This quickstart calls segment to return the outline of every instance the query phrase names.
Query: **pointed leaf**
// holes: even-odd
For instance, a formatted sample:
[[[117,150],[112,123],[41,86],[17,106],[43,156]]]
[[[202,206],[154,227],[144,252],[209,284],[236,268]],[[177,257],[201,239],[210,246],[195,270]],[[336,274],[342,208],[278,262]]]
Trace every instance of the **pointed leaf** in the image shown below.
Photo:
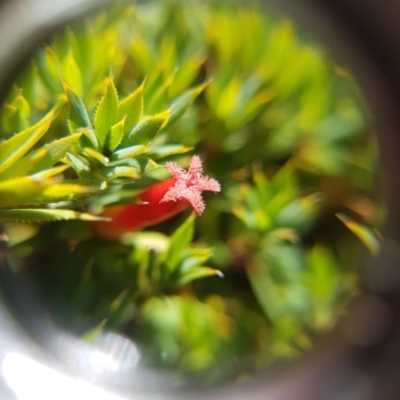
[[[68,162],[74,170],[75,170],[79,177],[83,178],[87,178],[90,177],[90,169],[88,165],[78,157],[70,153],[67,153],[66,157],[67,157]]]
[[[151,142],[168,119],[169,115],[169,111],[168,111],[149,117],[147,117],[137,124],[128,134],[128,143],[131,145],[138,145],[140,144],[147,145]]]
[[[174,101],[171,107],[170,112],[170,116],[168,121],[164,127],[168,127],[180,118],[188,108],[194,101],[209,83],[205,83],[185,92]]]
[[[67,165],[62,165],[53,168],[42,171],[39,172],[33,175],[31,175],[32,178],[39,179],[45,179],[53,177],[60,174],[70,167]]]
[[[105,168],[103,172],[104,174],[107,178],[109,180],[120,177],[134,178],[138,178],[139,176],[138,171],[136,167],[124,166],[117,166],[113,167]]]
[[[110,218],[100,217],[85,213],[81,213],[74,211],[70,210],[56,209],[53,210],[49,209],[17,209],[15,210],[0,210],[0,220],[4,221],[23,222],[35,222],[50,221],[69,220],[76,219],[88,221],[108,221]]]
[[[219,270],[207,267],[199,267],[197,268],[191,269],[191,270],[183,275],[176,281],[176,285],[179,286],[183,286],[195,280],[202,278],[213,276],[218,276],[223,279],[224,275],[220,270]]]
[[[126,117],[124,129],[124,134],[133,128],[138,122],[143,112],[143,83],[138,89],[123,100],[118,104],[117,120],[119,121]]]
[[[138,146],[133,146],[122,149],[114,152],[111,156],[111,160],[113,161],[117,161],[122,160],[136,156],[147,152],[148,149],[147,146],[141,145],[136,145]]]
[[[47,87],[53,92],[57,93],[62,91],[62,87],[59,68],[60,68],[60,62],[56,54],[49,46],[45,46],[45,51],[40,54],[37,60],[37,65],[41,78]]]
[[[95,114],[95,132],[101,146],[104,147],[108,133],[113,125],[117,122],[118,98],[117,92],[112,79],[110,78],[107,83],[107,87],[106,92],[100,101]]]
[[[194,232],[194,221],[195,217],[193,212],[180,227],[172,234],[166,260],[170,271],[174,271],[178,267],[180,259],[184,250],[188,247],[191,242],[193,238]]]
[[[74,89],[79,95],[83,95],[82,74],[74,56],[71,50],[63,61],[62,70],[63,77],[65,81],[69,86],[74,88]]]
[[[6,170],[28,152],[47,131],[54,117],[55,111],[52,110],[41,120],[36,124],[17,134],[11,138],[1,143],[0,144],[0,173]]]
[[[380,243],[378,237],[371,228],[360,224],[353,220],[345,214],[341,213],[337,213],[336,216],[344,223],[347,228],[357,236],[360,240],[368,249],[371,253],[375,255],[379,253],[380,247]]]
[[[84,148],[83,153],[84,151],[84,154],[88,156],[88,157],[98,161],[99,162],[104,165],[107,165],[109,161],[107,157],[106,157],[101,153],[91,148]]]
[[[7,207],[16,207],[25,204],[31,204],[30,202],[44,191],[48,187],[56,183],[56,179],[42,179],[31,177],[23,177],[21,178],[11,179],[0,183],[0,207],[6,208]]]
[[[16,120],[17,127],[16,131],[20,131],[27,128],[28,126],[29,119],[31,112],[30,106],[26,99],[25,98],[22,93],[22,91],[20,91],[20,92],[16,98],[12,101],[11,106],[16,108],[17,113],[16,111],[17,122]]]
[[[187,153],[188,152],[192,150],[193,148],[184,146],[179,144],[168,144],[166,145],[158,146],[149,150],[148,153],[150,156],[154,156],[160,158],[168,157],[168,156]]]
[[[91,127],[91,123],[84,104],[81,98],[77,92],[67,85],[64,85],[65,91],[67,95],[69,102],[69,124],[71,129],[73,133],[78,131],[82,129]]]
[[[106,148],[111,151],[115,150],[121,142],[124,132],[125,116],[121,121],[111,127],[111,131],[107,137],[106,144]]]
[[[37,150],[30,153],[19,160],[9,169],[0,175],[0,180],[3,180],[27,175],[29,174],[36,173],[40,171],[51,167],[62,159],[73,144],[78,140],[82,133],[77,134],[71,135],[56,141],[50,143]]]

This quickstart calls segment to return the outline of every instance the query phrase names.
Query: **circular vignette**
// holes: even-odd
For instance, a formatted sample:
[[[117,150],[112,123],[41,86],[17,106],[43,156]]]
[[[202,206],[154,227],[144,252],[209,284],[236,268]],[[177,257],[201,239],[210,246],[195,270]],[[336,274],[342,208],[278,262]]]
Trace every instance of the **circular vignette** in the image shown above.
[[[381,165],[385,178],[385,191],[388,210],[388,220],[383,233],[385,237],[381,256],[368,262],[368,273],[364,288],[375,296],[360,300],[350,309],[343,335],[338,332],[329,335],[324,346],[309,356],[290,365],[277,369],[266,378],[262,376],[254,382],[233,388],[221,387],[211,391],[195,393],[170,393],[176,398],[223,398],[238,399],[244,396],[249,399],[273,398],[288,399],[338,399],[346,396],[357,399],[398,398],[400,387],[397,377],[400,372],[400,361],[396,353],[400,351],[400,307],[399,290],[400,276],[396,272],[400,256],[398,245],[400,234],[400,209],[398,202],[400,187],[396,172],[399,165],[397,150],[400,146],[398,131],[400,124],[400,53],[396,47],[400,40],[400,27],[396,18],[400,7],[396,1],[388,0],[384,4],[373,0],[355,0],[351,2],[327,0],[301,0],[303,1],[268,2],[293,18],[302,26],[315,30],[336,56],[349,66],[357,78],[374,116],[381,152]],[[67,22],[79,17],[108,1],[74,0],[67,3],[61,0],[20,0],[13,2],[0,2],[0,37],[8,39],[0,41],[0,97],[4,97],[12,81],[12,77],[20,71],[37,44],[45,37]],[[40,323],[34,317],[37,312],[27,283],[17,281],[7,269],[5,257],[1,256],[2,267],[0,277],[3,303],[20,322],[21,328],[42,344],[58,332]],[[365,327],[381,324],[382,316],[378,309],[385,309],[384,326],[375,340],[359,343],[354,337],[358,338],[364,326],[353,327],[349,321],[357,321],[361,311],[367,314],[371,303],[374,307]],[[118,379],[114,384],[116,391],[122,388],[135,390],[134,386],[129,388]],[[112,379],[103,378],[112,388]],[[385,276],[392,276],[389,284]],[[22,290],[24,297],[16,294]],[[169,396],[164,390],[164,399]]]

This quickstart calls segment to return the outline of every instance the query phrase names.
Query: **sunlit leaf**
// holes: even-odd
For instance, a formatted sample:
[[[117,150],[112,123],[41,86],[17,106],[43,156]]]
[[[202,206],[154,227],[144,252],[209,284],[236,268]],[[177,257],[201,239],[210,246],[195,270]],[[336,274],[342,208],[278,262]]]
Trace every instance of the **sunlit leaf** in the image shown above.
[[[116,89],[114,85],[113,79],[110,78],[107,83],[106,93],[105,94],[100,101],[95,114],[95,132],[101,146],[104,147],[106,142],[107,136],[111,128],[117,121],[118,101],[118,97]]]
[[[121,142],[124,132],[125,118],[119,122],[111,127],[111,129],[107,137],[106,144],[106,148],[107,148],[111,151],[115,150]]]
[[[36,124],[17,134],[11,138],[1,143],[0,144],[0,173],[6,170],[27,153],[47,131],[54,117],[55,110],[52,110],[41,120]]]
[[[183,286],[195,280],[202,278],[213,276],[217,276],[223,278],[224,274],[219,270],[207,267],[198,267],[192,269],[188,272],[180,276],[180,278],[176,281],[176,285],[179,286]]]
[[[121,101],[118,105],[117,120],[119,121],[126,117],[124,128],[124,133],[129,132],[138,122],[142,114],[143,110],[143,84],[137,90]]]
[[[148,149],[148,147],[144,145],[138,145],[129,147],[120,150],[114,151],[112,155],[111,156],[111,160],[114,161],[123,160],[129,158],[134,157],[138,155],[146,153]]]
[[[23,176],[28,174],[32,174],[51,167],[62,159],[66,154],[74,143],[76,143],[81,135],[79,132],[78,134],[70,135],[43,146],[39,149],[30,153],[23,157],[13,164],[13,167],[9,169],[0,175],[0,180],[8,179]]]
[[[109,219],[102,217],[98,217],[90,214],[77,212],[76,211],[59,209],[15,209],[11,210],[0,210],[0,220],[5,221],[32,222],[57,221],[62,220],[70,220],[77,219],[87,221],[104,221]]]
[[[174,271],[178,267],[179,263],[182,253],[190,243],[193,237],[194,231],[194,214],[192,213],[185,221],[172,235],[170,241],[170,245],[167,253],[166,260],[169,267],[169,270]]]
[[[91,127],[90,119],[87,112],[84,104],[78,93],[71,88],[67,85],[65,85],[65,90],[69,100],[70,111],[69,116],[69,120],[72,131],[75,132],[83,128]]]
[[[192,148],[190,147],[186,147],[182,145],[178,144],[168,144],[166,145],[156,146],[153,148],[149,148],[148,154],[151,156],[157,157],[158,158],[162,158],[167,157],[173,155],[184,154],[192,150]]]
[[[77,63],[73,53],[70,51],[63,61],[62,66],[62,74],[64,79],[68,86],[72,87],[79,95],[83,95],[83,91],[82,74],[80,69]]]
[[[344,223],[347,228],[357,236],[360,240],[368,249],[372,254],[377,255],[380,249],[380,242],[375,232],[370,228],[366,226],[356,222],[346,215],[342,213],[337,213],[336,216]]]
[[[189,107],[205,88],[209,83],[205,83],[185,92],[176,99],[174,101],[170,109],[170,115],[168,121],[164,127],[168,127],[180,118],[181,118],[185,111]]]
[[[145,118],[136,125],[127,135],[127,140],[130,145],[137,145],[141,144],[144,145],[148,145],[155,137],[161,128],[166,122],[169,116],[169,111],[168,111],[152,116]]]
[[[98,151],[91,148],[84,148],[83,150],[84,154],[93,159],[96,160],[103,165],[107,165],[109,160],[108,159],[108,158]]]

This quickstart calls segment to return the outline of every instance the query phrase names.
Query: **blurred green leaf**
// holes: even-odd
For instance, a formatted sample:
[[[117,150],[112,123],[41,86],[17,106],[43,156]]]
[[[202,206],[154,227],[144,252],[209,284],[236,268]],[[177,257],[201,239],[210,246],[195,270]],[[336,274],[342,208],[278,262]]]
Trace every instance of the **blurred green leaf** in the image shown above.
[[[0,175],[0,180],[3,180],[18,177],[29,174],[32,174],[51,167],[62,159],[70,149],[73,144],[77,142],[81,135],[81,133],[76,133],[78,134],[71,135],[52,142],[43,146],[39,149],[34,151],[23,157],[13,164],[13,167]]]
[[[103,221],[109,219],[102,217],[98,217],[90,214],[77,212],[72,210],[54,209],[55,210],[47,209],[15,209],[11,210],[0,210],[0,220],[5,221],[35,222],[56,221],[77,219],[87,221]]]
[[[54,109],[34,125],[17,134],[11,138],[1,143],[0,144],[0,173],[4,171],[10,167],[28,152],[47,131],[56,113],[56,109]]]
[[[182,253],[187,247],[190,243],[193,237],[194,231],[194,214],[191,214],[179,228],[171,235],[169,248],[166,256],[166,260],[168,267],[170,271],[174,271],[178,267]]]
[[[138,155],[146,153],[148,151],[148,147],[143,145],[138,145],[129,147],[120,150],[114,151],[112,155],[111,156],[111,160],[114,161],[124,160],[125,159],[137,156]]]
[[[380,250],[380,242],[376,233],[371,228],[356,222],[346,215],[342,213],[337,213],[336,215],[344,224],[347,228],[357,236],[360,240],[368,249],[372,254],[377,255]]]
[[[118,102],[118,97],[116,89],[114,85],[113,79],[110,78],[107,83],[106,92],[100,101],[96,110],[95,117],[95,129],[96,135],[102,148],[106,145],[107,136],[112,126],[117,122]]]
[[[165,124],[169,117],[169,111],[168,111],[152,116],[145,118],[136,125],[127,135],[127,141],[131,146],[136,145],[148,145],[155,137],[163,125]]]
[[[138,123],[143,112],[143,83],[137,90],[121,101],[120,101],[118,105],[117,120],[120,121],[124,118],[126,118],[124,128],[124,134],[128,132]]]
[[[70,51],[63,61],[62,64],[62,74],[65,81],[68,86],[73,88],[79,95],[83,95],[83,89],[82,76],[81,71],[77,63],[73,53]]]

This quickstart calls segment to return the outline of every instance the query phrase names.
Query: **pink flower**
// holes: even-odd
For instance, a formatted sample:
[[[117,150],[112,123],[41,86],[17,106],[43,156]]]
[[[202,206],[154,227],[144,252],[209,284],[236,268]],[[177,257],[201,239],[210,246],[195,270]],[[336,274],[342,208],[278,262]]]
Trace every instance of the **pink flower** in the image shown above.
[[[165,164],[165,168],[170,172],[176,181],[174,185],[169,188],[160,202],[175,201],[185,199],[192,205],[197,216],[201,215],[205,208],[205,204],[201,194],[204,191],[211,191],[215,193],[221,190],[220,184],[214,179],[202,175],[203,170],[201,158],[195,154],[191,160],[189,168],[187,172],[174,162],[169,162]]]

